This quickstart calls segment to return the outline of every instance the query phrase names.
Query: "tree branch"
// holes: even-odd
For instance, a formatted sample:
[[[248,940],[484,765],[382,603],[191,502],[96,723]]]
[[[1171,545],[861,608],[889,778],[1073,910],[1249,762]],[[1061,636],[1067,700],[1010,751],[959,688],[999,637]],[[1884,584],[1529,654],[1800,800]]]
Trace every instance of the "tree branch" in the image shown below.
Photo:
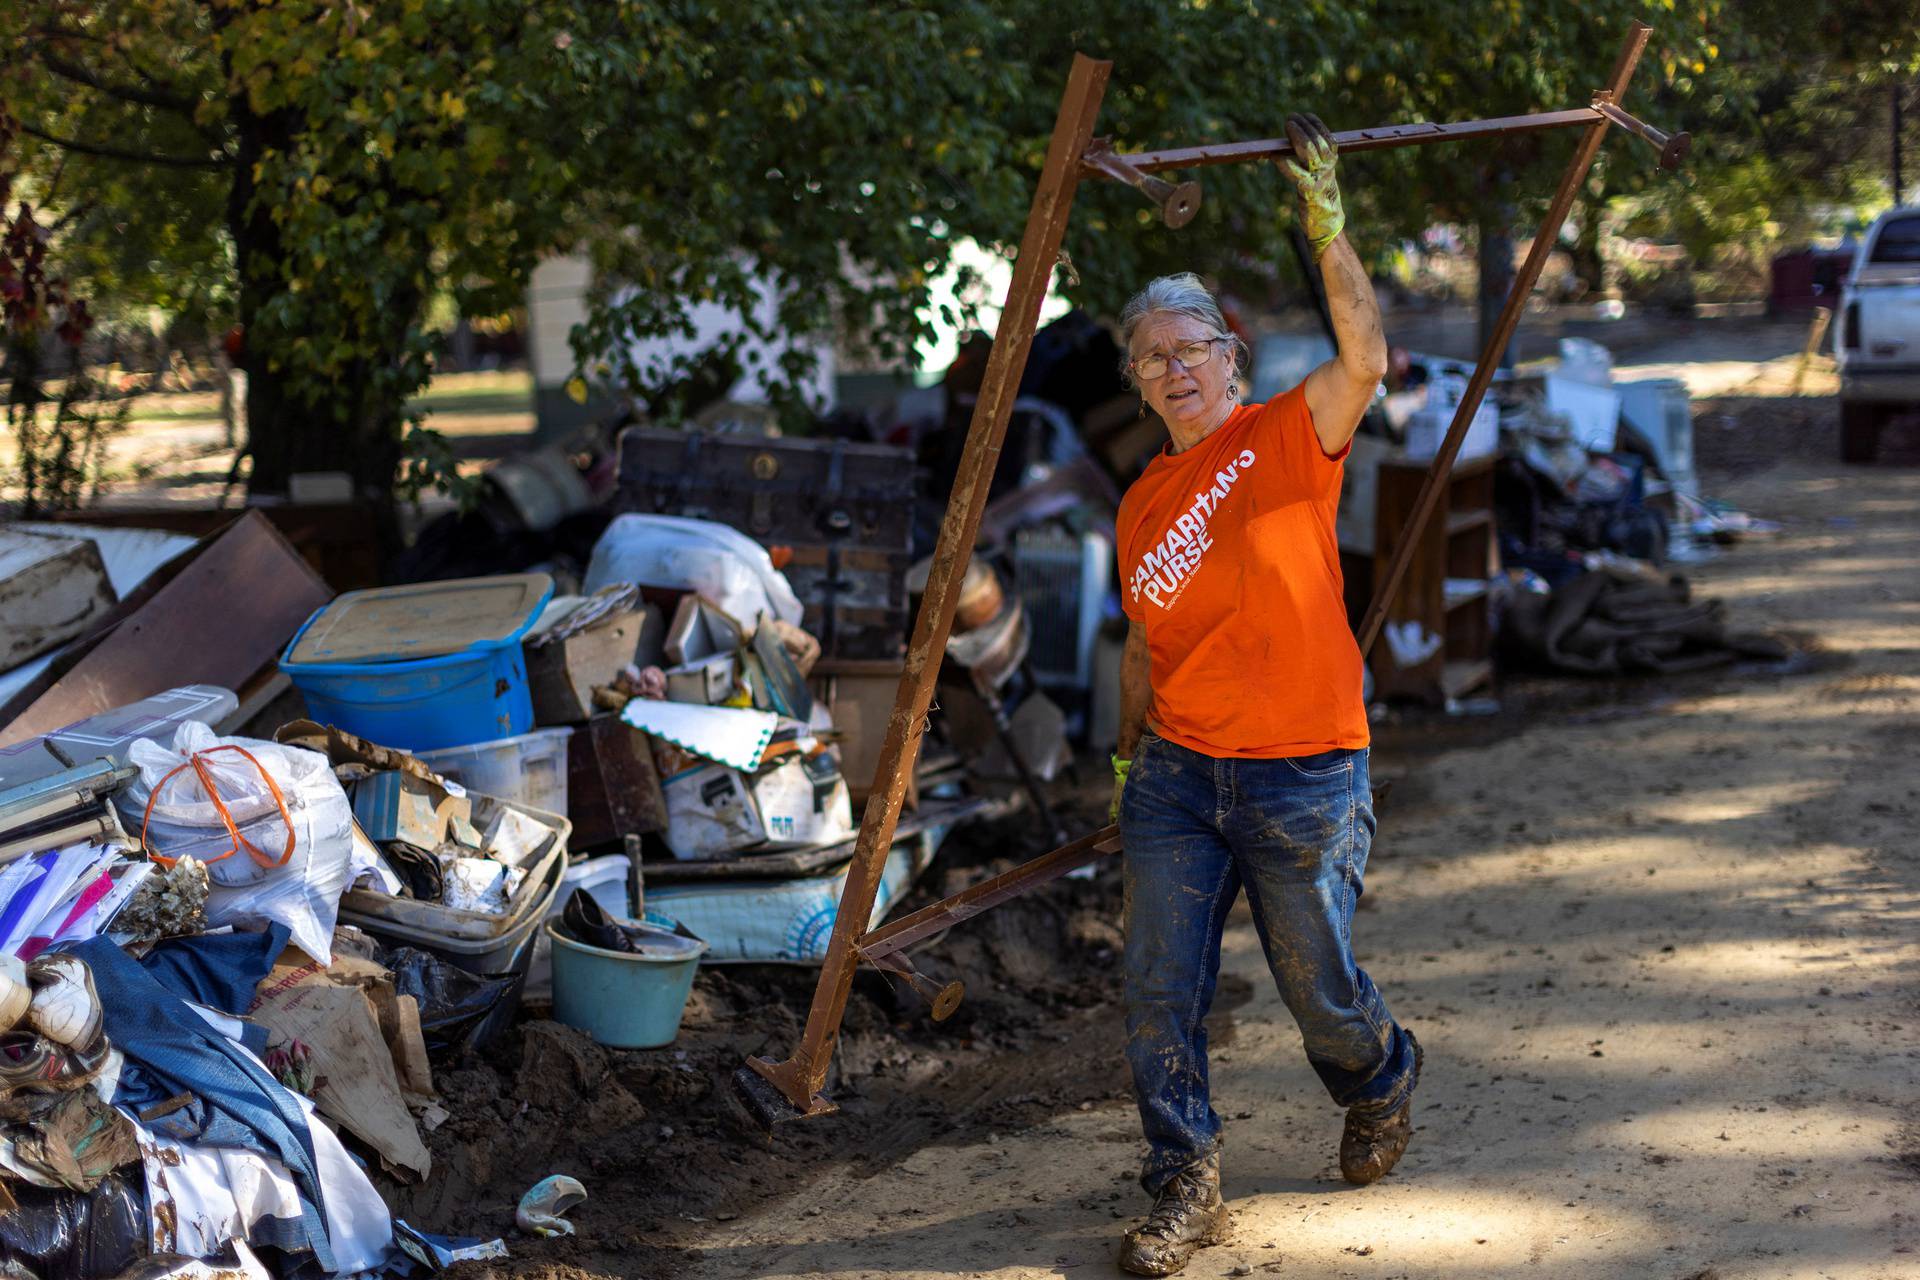
[[[91,213],[97,207],[94,201],[82,201],[59,216],[47,230],[49,235],[55,235],[68,224]]]
[[[59,137],[21,123],[17,126],[21,132],[71,152],[143,164],[183,168],[222,169],[232,167],[232,159],[216,158],[200,158],[150,154],[80,142]]]
[[[40,60],[49,70],[62,77],[94,89],[108,96],[127,103],[148,106],[192,116],[198,104],[189,98],[159,89],[144,89],[129,85],[112,83],[86,67],[67,61],[43,46],[39,53]]]

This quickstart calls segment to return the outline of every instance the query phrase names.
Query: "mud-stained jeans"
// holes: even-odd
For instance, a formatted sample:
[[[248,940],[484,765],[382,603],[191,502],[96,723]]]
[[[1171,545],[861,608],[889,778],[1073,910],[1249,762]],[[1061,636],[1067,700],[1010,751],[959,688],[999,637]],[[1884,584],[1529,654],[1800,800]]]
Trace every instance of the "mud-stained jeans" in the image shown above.
[[[1210,1105],[1205,1019],[1214,998],[1225,919],[1243,886],[1277,988],[1301,1031],[1308,1059],[1339,1106],[1391,1111],[1405,1099],[1413,1083],[1414,1047],[1352,955],[1350,928],[1374,829],[1366,750],[1340,750],[1291,759],[1214,759],[1149,734],[1137,748],[1123,796],[1121,826],[1125,849],[1127,1050],[1149,1152],[1141,1183],[1154,1195],[1172,1174],[1219,1146],[1222,1122]]]

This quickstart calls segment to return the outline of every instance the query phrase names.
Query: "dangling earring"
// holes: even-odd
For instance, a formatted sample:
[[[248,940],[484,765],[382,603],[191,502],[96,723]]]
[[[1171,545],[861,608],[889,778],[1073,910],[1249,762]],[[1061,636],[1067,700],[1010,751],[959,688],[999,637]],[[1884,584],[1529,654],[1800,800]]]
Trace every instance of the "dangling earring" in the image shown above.
[[[1144,419],[1147,407],[1143,397],[1139,409],[1136,416],[1139,419]]]
[[[1237,401],[1239,392],[1237,385],[1230,383],[1227,389],[1227,397],[1230,402]]]

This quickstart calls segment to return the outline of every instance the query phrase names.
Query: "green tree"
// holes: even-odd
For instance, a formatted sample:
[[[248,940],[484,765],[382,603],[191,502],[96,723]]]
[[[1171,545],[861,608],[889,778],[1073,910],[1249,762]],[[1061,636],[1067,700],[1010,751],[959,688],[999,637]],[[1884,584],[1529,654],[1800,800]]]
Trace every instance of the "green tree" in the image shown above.
[[[1764,287],[1768,262],[1777,251],[1866,219],[1892,201],[1889,111],[1891,92],[1920,78],[1920,25],[1904,0],[1865,0],[1840,8],[1778,0],[1751,0],[1739,7],[1738,21],[1717,29],[1710,75],[1683,67],[1670,92],[1676,118],[1698,137],[1686,183],[1621,184],[1623,225],[1629,232],[1677,240],[1721,292]]]
[[[10,42],[0,93],[23,124],[23,169],[66,221],[72,260],[137,300],[244,324],[253,490],[277,493],[298,470],[348,470],[369,494],[386,494],[403,460],[407,400],[431,375],[427,302],[443,292],[483,314],[511,304],[544,254],[584,248],[611,282],[580,342],[589,372],[647,395],[679,371],[634,368],[622,355],[633,337],[686,332],[691,305],[714,300],[747,314],[759,279],[773,282],[780,329],[837,332],[903,358],[920,332],[928,288],[960,239],[1015,241],[1071,55],[1077,48],[1116,61],[1100,124],[1124,148],[1274,135],[1288,110],[1314,109],[1336,127],[1505,113],[1580,101],[1602,79],[1629,17],[1649,9],[1669,23],[1653,63],[1694,65],[1715,0],[1639,4],[1636,0],[1346,6],[1239,0],[1098,4],[1085,0],[662,0],[389,0],[14,0],[23,39]],[[1161,228],[1133,193],[1106,183],[1086,188],[1068,243],[1078,300],[1106,311],[1147,275],[1177,266],[1270,279],[1285,256],[1285,188],[1269,165],[1207,171],[1201,219],[1178,234]],[[1500,145],[1355,158],[1348,166],[1350,224],[1365,250],[1444,218],[1465,220],[1542,197],[1570,142],[1522,137]]]

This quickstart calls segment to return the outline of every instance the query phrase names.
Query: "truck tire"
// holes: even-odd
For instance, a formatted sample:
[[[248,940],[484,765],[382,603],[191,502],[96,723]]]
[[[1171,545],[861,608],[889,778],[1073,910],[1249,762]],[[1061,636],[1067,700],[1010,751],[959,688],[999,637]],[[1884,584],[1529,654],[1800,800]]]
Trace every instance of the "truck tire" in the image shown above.
[[[1845,463],[1869,464],[1876,460],[1879,430],[1884,416],[1883,407],[1876,403],[1841,400],[1840,405],[1840,459]]]

